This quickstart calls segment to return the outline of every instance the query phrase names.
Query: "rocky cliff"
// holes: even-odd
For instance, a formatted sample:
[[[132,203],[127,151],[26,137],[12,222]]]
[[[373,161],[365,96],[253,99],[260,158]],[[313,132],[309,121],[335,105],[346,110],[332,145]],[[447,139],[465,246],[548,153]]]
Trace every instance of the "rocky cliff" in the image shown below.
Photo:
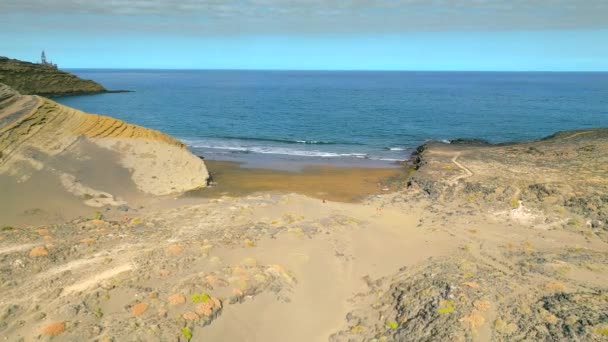
[[[32,94],[47,96],[90,94],[103,93],[107,91],[103,86],[93,81],[82,79],[72,74],[48,66],[11,59],[4,57],[0,57],[0,82],[10,86],[21,94]]]
[[[206,166],[202,160],[189,152],[181,142],[161,132],[137,126],[106,116],[85,113],[62,105],[42,97],[21,95],[10,87],[0,84],[0,175],[22,183],[44,174],[47,179],[59,180],[66,190],[81,197],[94,206],[119,203],[108,189],[124,190],[126,186],[117,186],[117,184],[126,184],[125,177],[141,193],[164,195],[178,193],[206,186],[208,177]]]

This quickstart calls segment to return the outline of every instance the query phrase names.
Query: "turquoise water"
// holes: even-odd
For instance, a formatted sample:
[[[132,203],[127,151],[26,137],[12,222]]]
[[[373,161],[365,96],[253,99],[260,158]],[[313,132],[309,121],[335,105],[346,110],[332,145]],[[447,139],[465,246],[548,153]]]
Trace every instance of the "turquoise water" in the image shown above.
[[[458,138],[479,138],[494,142],[517,141],[540,138],[561,130],[595,127],[608,127],[608,73],[406,72],[240,71],[82,70],[71,70],[82,77],[98,81],[109,89],[128,89],[136,92],[56,98],[61,103],[90,112],[110,115],[130,122],[157,129],[177,137],[187,143],[194,152],[209,159],[238,160],[339,162],[375,165],[407,159],[414,148],[428,140],[448,140]]]

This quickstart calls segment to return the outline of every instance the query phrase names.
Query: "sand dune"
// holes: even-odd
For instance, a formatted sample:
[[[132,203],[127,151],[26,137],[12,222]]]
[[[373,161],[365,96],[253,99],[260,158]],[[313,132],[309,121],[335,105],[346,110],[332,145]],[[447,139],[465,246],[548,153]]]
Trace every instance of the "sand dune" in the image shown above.
[[[168,195],[205,187],[209,176],[203,161],[189,152],[183,144],[175,139],[158,131],[147,129],[105,116],[85,113],[62,105],[42,97],[20,95],[4,85],[0,85],[0,180],[6,184],[7,189],[15,188],[15,184],[21,184],[20,188],[27,189],[27,183],[43,185],[38,188],[39,193],[56,191],[60,186],[93,206],[102,206],[106,204],[125,204],[113,196],[127,196],[127,193],[136,194]],[[25,195],[16,189],[9,197]],[[30,208],[20,208],[21,212]]]

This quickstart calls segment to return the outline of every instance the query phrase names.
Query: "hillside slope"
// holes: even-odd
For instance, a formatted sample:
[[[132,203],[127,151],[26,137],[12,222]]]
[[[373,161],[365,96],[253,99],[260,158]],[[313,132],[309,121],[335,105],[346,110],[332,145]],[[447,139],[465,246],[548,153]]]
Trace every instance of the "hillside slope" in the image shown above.
[[[50,67],[38,64],[11,59],[4,57],[0,57],[0,82],[10,86],[21,94],[51,96],[104,93],[108,91],[103,86],[93,81],[82,79],[72,74]]]

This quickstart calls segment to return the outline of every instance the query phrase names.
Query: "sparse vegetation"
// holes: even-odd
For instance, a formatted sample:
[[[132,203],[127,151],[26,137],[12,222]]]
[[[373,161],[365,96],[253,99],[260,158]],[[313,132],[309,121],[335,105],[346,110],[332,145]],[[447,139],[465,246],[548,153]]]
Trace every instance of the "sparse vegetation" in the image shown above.
[[[100,211],[96,211],[94,214],[94,220],[103,220],[104,216]]]
[[[387,323],[385,324],[387,328],[395,330],[396,329],[399,327],[398,323],[394,321],[387,321],[389,322],[385,322]]]
[[[582,219],[578,217],[573,217],[568,220],[568,224],[569,226],[578,228],[583,226],[584,223]]]
[[[452,300],[445,300],[440,303],[440,307],[437,309],[437,313],[441,315],[452,313],[455,309],[455,302]]]
[[[191,330],[187,327],[183,327],[182,330],[182,336],[188,340],[189,341],[191,340],[193,336]]]
[[[603,336],[608,337],[608,325],[604,325],[604,326],[599,327],[595,329],[595,332],[600,335]]]
[[[207,293],[196,293],[191,295],[191,301],[194,303],[204,303],[208,302],[211,298]]]

